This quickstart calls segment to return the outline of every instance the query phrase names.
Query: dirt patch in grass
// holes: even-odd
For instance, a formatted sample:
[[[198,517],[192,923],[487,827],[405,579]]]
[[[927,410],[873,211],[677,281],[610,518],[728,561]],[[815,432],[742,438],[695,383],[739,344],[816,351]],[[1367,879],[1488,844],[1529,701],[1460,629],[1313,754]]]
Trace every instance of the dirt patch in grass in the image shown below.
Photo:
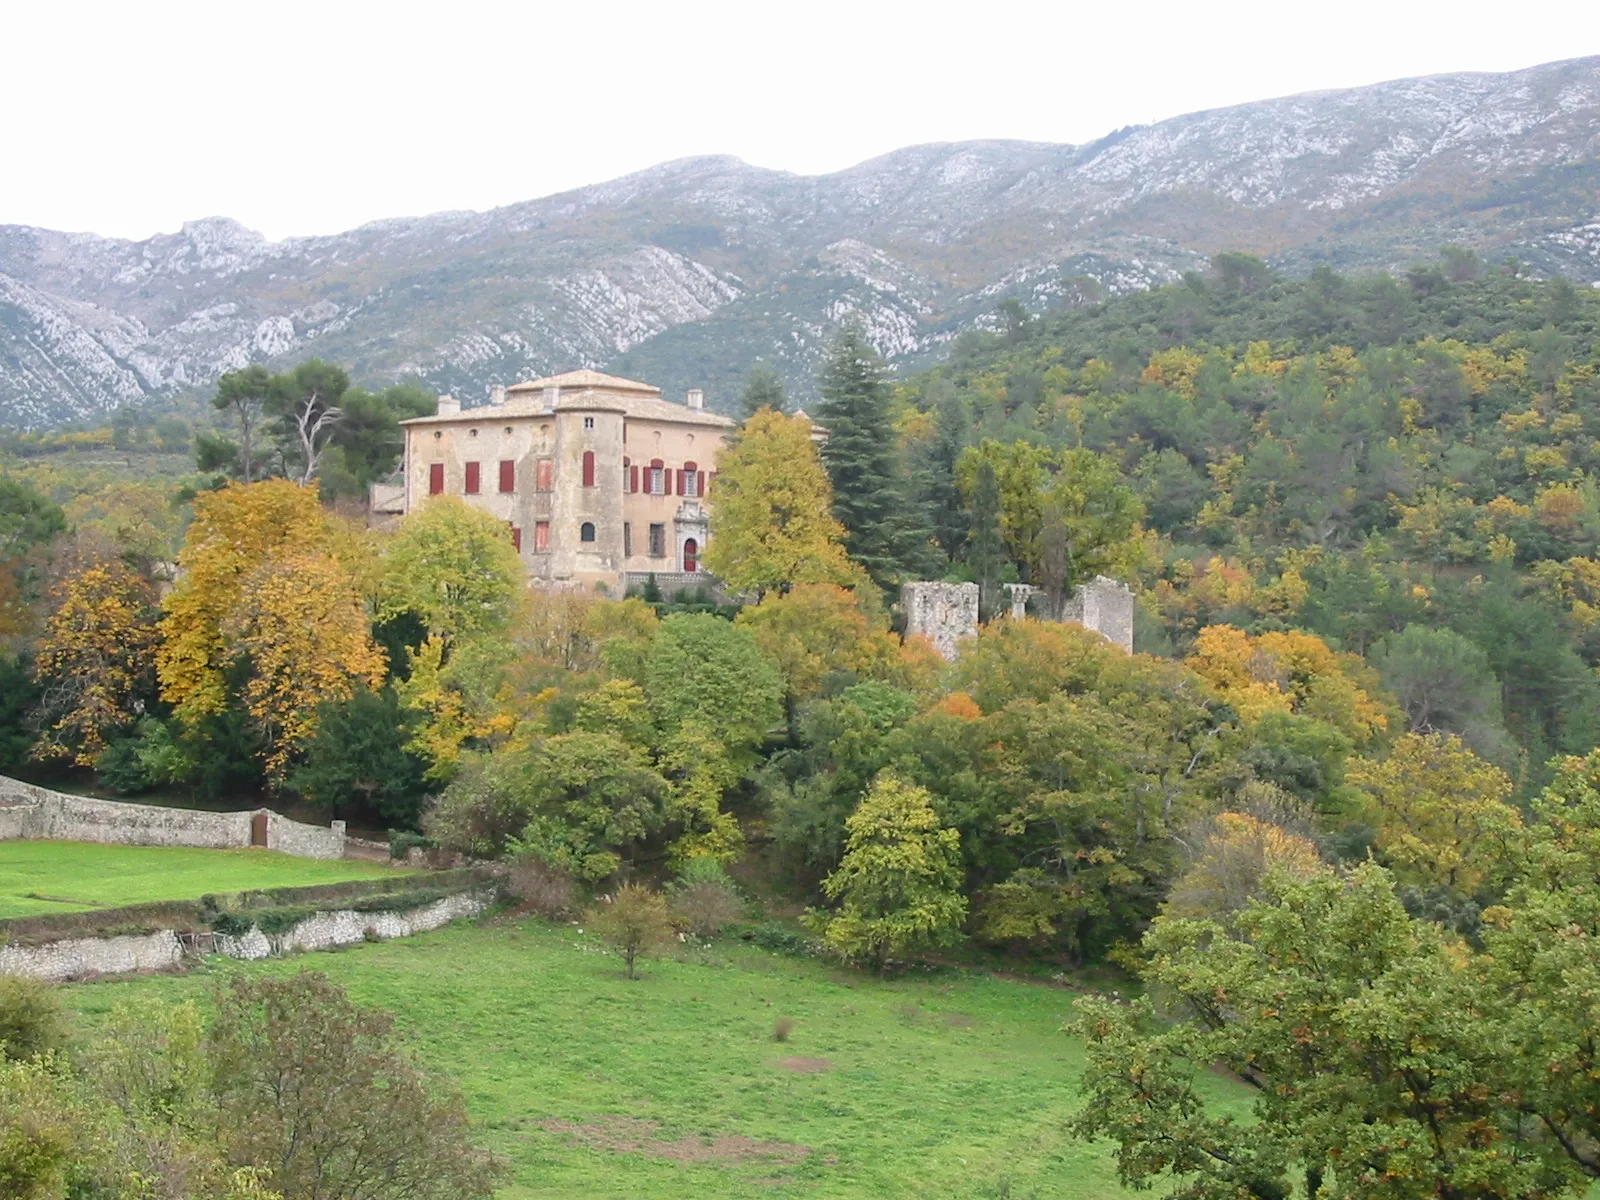
[[[802,1074],[823,1073],[832,1069],[832,1064],[828,1059],[816,1057],[789,1057],[780,1060],[778,1065],[789,1071]]]
[[[622,1116],[602,1116],[588,1122],[571,1122],[552,1119],[540,1122],[544,1131],[566,1138],[570,1144],[592,1149],[623,1153],[638,1153],[682,1163],[732,1163],[765,1162],[798,1163],[814,1152],[807,1146],[753,1139],[743,1135],[689,1136],[674,1140],[657,1137],[660,1121]]]
[[[953,1029],[971,1029],[975,1023],[972,1017],[964,1013],[956,1012],[946,1013],[944,1020],[947,1027]]]

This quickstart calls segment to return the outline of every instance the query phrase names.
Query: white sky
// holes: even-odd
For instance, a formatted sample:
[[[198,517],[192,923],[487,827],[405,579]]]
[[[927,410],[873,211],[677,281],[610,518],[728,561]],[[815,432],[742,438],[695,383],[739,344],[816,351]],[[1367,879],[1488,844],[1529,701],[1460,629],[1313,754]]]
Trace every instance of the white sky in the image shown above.
[[[1123,125],[1277,95],[1449,71],[1499,71],[1600,52],[1600,4],[1593,0],[1269,0],[1095,0],[887,3],[829,0],[652,3],[304,0],[79,3],[6,0],[1,9],[0,221],[141,238],[199,216],[229,215],[272,236],[335,232],[381,217],[501,205],[612,177],[678,156],[727,152],[761,165],[804,173],[829,172],[907,144],[986,137],[1085,142]]]

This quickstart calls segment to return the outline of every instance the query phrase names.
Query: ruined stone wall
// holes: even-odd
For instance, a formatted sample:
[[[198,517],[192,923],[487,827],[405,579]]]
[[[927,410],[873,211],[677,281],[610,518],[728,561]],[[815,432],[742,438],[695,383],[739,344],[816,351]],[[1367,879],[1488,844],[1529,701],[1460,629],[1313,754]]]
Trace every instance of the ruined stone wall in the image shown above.
[[[251,845],[252,811],[219,813],[104,800],[68,795],[0,776],[0,840],[57,840],[145,846],[216,848],[246,848]],[[303,824],[268,811],[268,848],[301,857],[338,859],[343,856],[345,835],[343,821],[328,828]]]
[[[1133,653],[1133,618],[1134,598],[1131,590],[1118,581],[1102,575],[1076,589],[1074,594],[1063,606],[1062,620],[1078,623],[1102,636],[1128,653]]]
[[[914,582],[902,586],[901,601],[907,618],[906,629],[907,636],[920,635],[927,637],[942,656],[951,661],[957,656],[959,640],[976,635],[979,609],[979,586],[974,583]]]

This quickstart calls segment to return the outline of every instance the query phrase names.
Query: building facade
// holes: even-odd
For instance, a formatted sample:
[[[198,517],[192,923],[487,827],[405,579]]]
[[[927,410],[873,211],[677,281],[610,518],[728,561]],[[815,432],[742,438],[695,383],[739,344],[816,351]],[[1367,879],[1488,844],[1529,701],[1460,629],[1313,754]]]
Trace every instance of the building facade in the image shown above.
[[[532,579],[545,582],[602,583],[619,591],[648,577],[696,577],[709,535],[709,491],[722,443],[737,423],[703,408],[703,393],[691,390],[684,405],[663,400],[658,387],[582,369],[497,390],[489,405],[463,410],[451,397],[440,397],[437,414],[404,422],[405,438],[403,512],[413,511],[433,495],[454,495],[506,522]]]

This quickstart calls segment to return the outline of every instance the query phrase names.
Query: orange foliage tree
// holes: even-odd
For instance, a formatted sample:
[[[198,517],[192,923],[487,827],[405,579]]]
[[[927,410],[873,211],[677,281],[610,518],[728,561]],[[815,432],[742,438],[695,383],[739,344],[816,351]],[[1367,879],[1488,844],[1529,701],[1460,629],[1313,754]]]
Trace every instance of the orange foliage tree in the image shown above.
[[[107,735],[136,719],[137,698],[153,681],[156,634],[156,598],[149,582],[119,561],[92,562],[59,581],[49,593],[52,607],[33,661],[35,676],[42,686],[42,714],[48,723],[34,752],[39,757],[71,756],[77,765],[91,765],[106,746]]]

